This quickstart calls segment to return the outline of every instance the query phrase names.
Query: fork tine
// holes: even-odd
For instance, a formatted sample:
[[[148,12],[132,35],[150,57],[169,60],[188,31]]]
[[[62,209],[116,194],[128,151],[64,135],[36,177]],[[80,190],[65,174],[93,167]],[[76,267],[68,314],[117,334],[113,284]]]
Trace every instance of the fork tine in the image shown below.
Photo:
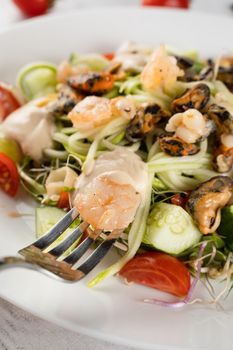
[[[65,239],[61,243],[51,250],[50,249],[49,253],[56,257],[58,257],[64,253],[67,249],[71,247],[74,242],[75,244],[75,242],[87,228],[90,225],[88,224],[89,223],[83,222]]]
[[[71,224],[78,216],[79,214],[76,208],[72,208],[53,228],[46,234],[35,242],[33,245],[38,248],[42,250],[46,248],[58,238]]]
[[[86,260],[84,263],[77,268],[77,271],[83,273],[83,277],[88,274],[91,270],[95,268],[98,263],[103,259],[115,242],[120,235],[120,233],[123,231],[119,230],[114,230],[107,238],[104,242],[100,244]]]
[[[100,234],[102,232],[101,230],[97,230],[93,231],[90,230],[89,236],[76,248],[74,249],[72,253],[67,256],[63,261],[67,263],[73,265],[83,256],[88,249],[93,243]]]

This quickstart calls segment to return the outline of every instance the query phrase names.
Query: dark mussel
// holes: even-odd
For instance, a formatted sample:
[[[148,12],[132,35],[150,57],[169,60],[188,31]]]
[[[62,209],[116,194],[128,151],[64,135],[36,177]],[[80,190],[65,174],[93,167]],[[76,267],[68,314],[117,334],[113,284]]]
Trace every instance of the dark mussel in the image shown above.
[[[101,94],[108,91],[112,89],[114,82],[114,78],[112,74],[108,72],[92,72],[88,73],[85,73],[79,74],[76,76],[70,77],[68,80],[68,85],[72,87],[74,89],[82,93],[89,94]]]
[[[126,138],[131,142],[136,142],[143,139],[144,137],[154,130],[156,125],[159,121],[163,119],[167,119],[171,116],[170,112],[164,109],[157,104],[151,104],[144,107],[140,107],[137,111],[136,115],[135,116],[130,122],[126,130]]]
[[[160,135],[159,138],[159,144],[162,151],[167,154],[171,156],[174,156],[179,157],[193,155],[199,152],[200,148],[195,144],[191,144],[184,141],[177,137],[173,136],[164,135]]]
[[[181,96],[172,101],[172,107],[175,112],[183,112],[187,110],[192,108],[196,109],[200,111],[204,109],[210,99],[210,90],[209,88],[206,84],[200,83],[188,90]]]
[[[220,210],[230,202],[232,198],[233,186],[233,181],[230,177],[224,176],[216,176],[205,182],[192,191],[186,205],[187,209],[197,224],[200,230],[204,234],[208,234],[214,232],[217,228],[220,223]]]

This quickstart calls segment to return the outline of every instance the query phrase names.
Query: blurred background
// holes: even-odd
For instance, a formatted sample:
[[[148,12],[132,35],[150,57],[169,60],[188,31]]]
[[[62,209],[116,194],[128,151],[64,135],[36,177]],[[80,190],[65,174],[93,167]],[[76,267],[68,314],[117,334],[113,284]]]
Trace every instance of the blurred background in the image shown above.
[[[12,24],[33,16],[41,15],[47,13],[48,15],[56,13],[62,13],[76,9],[91,7],[108,6],[159,6],[174,7],[197,11],[219,14],[223,14],[233,17],[233,0],[0,0],[0,29],[4,28]]]

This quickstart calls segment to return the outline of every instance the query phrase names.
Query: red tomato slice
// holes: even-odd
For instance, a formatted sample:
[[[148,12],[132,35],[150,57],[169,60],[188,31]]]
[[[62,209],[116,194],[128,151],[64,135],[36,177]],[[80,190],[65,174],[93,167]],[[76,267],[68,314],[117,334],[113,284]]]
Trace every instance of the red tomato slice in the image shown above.
[[[25,15],[30,17],[33,16],[37,16],[42,15],[47,12],[48,9],[52,0],[13,0],[14,2],[17,6],[23,13]]]
[[[187,9],[189,6],[189,0],[142,0],[142,5],[147,6],[157,6],[172,7],[183,8]]]
[[[60,196],[59,201],[58,199],[57,207],[61,209],[70,209],[69,195],[67,191],[66,193],[65,191],[61,193]]]
[[[0,153],[0,188],[9,195],[13,197],[15,196],[18,190],[20,180],[16,164],[13,160],[3,153]]]
[[[106,58],[106,59],[111,60],[115,57],[115,53],[106,53],[102,55]]]
[[[186,296],[190,288],[190,274],[188,270],[183,263],[176,258],[171,256],[164,253],[154,252],[148,252],[137,256],[128,262],[122,269],[119,274],[123,277],[129,282],[133,282],[157,289],[177,296],[182,297]]]
[[[20,104],[10,90],[5,87],[1,85],[0,86],[0,122],[4,120],[7,116],[15,110],[20,107]]]

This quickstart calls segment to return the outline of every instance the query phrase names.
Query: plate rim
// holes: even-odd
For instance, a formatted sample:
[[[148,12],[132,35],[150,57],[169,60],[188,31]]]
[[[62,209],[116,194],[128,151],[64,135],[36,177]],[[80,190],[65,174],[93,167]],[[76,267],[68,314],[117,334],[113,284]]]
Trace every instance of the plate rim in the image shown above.
[[[25,21],[16,23],[7,27],[0,29],[0,36],[3,36],[11,32],[17,31],[18,29],[30,27],[37,23],[37,25],[58,20],[65,17],[74,17],[82,15],[84,13],[94,13],[96,12],[100,14],[103,12],[108,13],[125,12],[123,13],[132,12],[142,12],[149,13],[154,12],[154,14],[163,13],[171,14],[173,13],[185,15],[191,17],[195,17],[200,16],[208,19],[222,21],[222,20],[227,21],[233,25],[232,20],[228,15],[220,14],[222,15],[204,13],[199,11],[190,11],[178,9],[166,9],[161,7],[157,8],[145,8],[130,6],[122,6],[110,7],[104,6],[99,8],[81,8],[74,11],[68,11],[63,14],[60,13],[45,15],[35,18],[29,19]],[[0,292],[0,298],[33,315],[41,319],[76,333],[82,334],[112,343],[129,347],[134,347],[138,349],[168,350],[171,349],[170,347],[165,345],[145,343],[144,341],[132,343],[132,341],[122,337],[109,335],[101,330],[96,330],[77,324],[67,323],[61,319],[57,318],[56,319],[49,315],[47,317],[39,312],[33,310],[29,307],[25,306],[11,298],[4,295]],[[185,350],[185,347],[181,347],[173,346],[171,350]],[[209,350],[209,348],[203,347],[202,348],[198,347],[199,350]],[[193,347],[189,349],[194,350],[198,348]]]
[[[197,16],[206,17],[211,19],[222,20],[224,19],[230,23],[232,23],[232,19],[230,15],[224,14],[220,14],[203,12],[199,10],[190,10],[175,8],[169,8],[160,6],[154,7],[125,5],[125,6],[118,5],[114,6],[110,6],[90,7],[77,9],[73,10],[69,10],[64,13],[59,12],[55,13],[48,13],[37,17],[27,18],[21,21],[16,22],[0,28],[0,36],[10,32],[29,26],[34,25],[34,23],[52,22],[64,17],[74,17],[80,14],[84,13],[97,12],[101,15],[101,12],[130,12],[135,11],[133,12],[158,13],[162,13],[173,14],[171,13],[182,14],[190,17]]]

